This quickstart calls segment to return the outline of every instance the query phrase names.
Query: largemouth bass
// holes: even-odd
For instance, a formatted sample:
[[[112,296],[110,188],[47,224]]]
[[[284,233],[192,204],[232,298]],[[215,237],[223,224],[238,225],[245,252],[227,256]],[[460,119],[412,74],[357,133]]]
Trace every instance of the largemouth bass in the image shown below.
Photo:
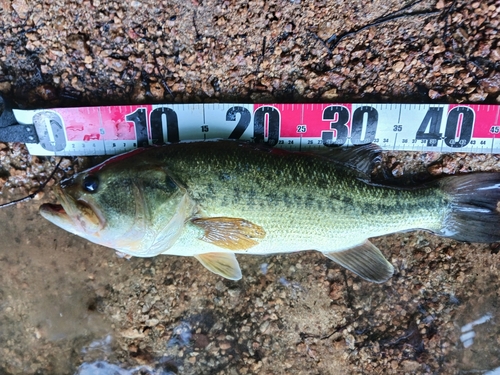
[[[393,275],[393,267],[367,238],[396,232],[423,229],[439,235],[469,242],[492,242],[500,240],[500,173],[481,173],[443,178],[428,186],[402,189],[370,182],[370,174],[378,157],[377,153],[368,147],[356,148],[326,156],[286,151],[230,141],[173,144],[137,150],[114,158],[61,182],[55,191],[61,205],[43,204],[40,209],[42,216],[61,228],[93,242],[133,256],[148,257],[159,255],[195,256],[208,270],[234,281],[241,278],[241,270],[234,254],[268,254],[315,250],[367,280],[382,283]]]

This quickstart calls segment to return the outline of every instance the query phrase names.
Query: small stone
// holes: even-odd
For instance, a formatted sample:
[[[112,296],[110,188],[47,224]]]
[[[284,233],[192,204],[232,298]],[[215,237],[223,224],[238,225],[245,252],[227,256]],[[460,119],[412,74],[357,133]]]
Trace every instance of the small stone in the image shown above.
[[[469,36],[468,35],[466,31],[462,28],[458,28],[456,34],[458,36],[464,39],[465,40],[467,40]]]
[[[148,63],[143,66],[144,71],[149,74],[153,74],[154,70],[154,65]]]
[[[125,330],[121,332],[121,336],[126,338],[131,339],[143,338],[145,337],[144,333],[138,332],[138,330],[131,327],[131,328]]]
[[[225,350],[229,349],[230,347],[231,349],[231,343],[228,341],[224,341],[219,344],[220,349]]]
[[[165,89],[164,91],[164,89],[162,85],[158,82],[154,82],[150,84],[150,91],[154,99],[160,100],[163,99]]]
[[[444,44],[439,44],[441,45],[436,46],[433,48],[433,52],[434,54],[438,54],[443,52],[446,51],[446,46],[445,48]]]
[[[443,95],[444,94],[440,93],[437,91],[430,89],[428,93],[428,96],[432,99],[437,99],[442,97]]]
[[[483,90],[487,93],[496,93],[500,91],[500,73],[496,73],[496,74],[489,78],[486,78],[479,80],[479,84]]]
[[[403,69],[405,65],[403,61],[398,61],[400,62],[395,63],[392,68],[393,70],[397,72],[401,72]]]
[[[402,177],[404,173],[404,169],[402,164],[401,163],[397,163],[392,167],[391,171],[392,175],[397,178],[400,177]]]
[[[337,98],[339,96],[337,92],[337,89],[334,88],[334,89],[329,90],[325,92],[321,95],[321,98],[327,100],[333,100]]]
[[[7,92],[11,90],[11,83],[7,81],[3,81],[5,82],[0,82],[0,92]]]
[[[491,51],[490,54],[490,59],[495,62],[500,61],[500,48],[498,48],[496,49]]]
[[[145,322],[146,326],[150,327],[154,327],[154,326],[158,325],[159,321],[160,320],[156,319],[152,318],[154,319],[150,319]]]
[[[440,0],[436,3],[435,8],[439,10],[444,9],[445,5],[445,1],[444,0]]]
[[[121,60],[110,58],[105,58],[104,61],[105,65],[109,67],[118,72],[122,72],[126,67],[126,62]]]
[[[297,91],[299,95],[303,95],[307,85],[305,81],[301,79],[297,79],[294,84]]]
[[[404,369],[404,371],[412,373],[417,373],[417,371],[420,367],[420,365],[417,361],[405,360],[401,363]]]
[[[67,45],[72,48],[76,50],[83,51],[85,51],[87,47],[85,43],[85,40],[82,34],[71,34],[67,37],[66,41]]]
[[[128,29],[127,32],[128,36],[133,40],[135,40],[139,39],[139,37],[136,32],[132,29]]]
[[[12,3],[12,7],[16,12],[20,18],[24,19],[27,18],[29,10],[30,10],[28,4],[25,0],[14,0]]]
[[[441,69],[441,73],[446,74],[454,74],[461,68],[454,66],[443,66]]]
[[[203,349],[208,346],[210,342],[208,336],[205,335],[200,333],[196,333],[192,335],[193,340],[195,349],[196,348]]]
[[[438,175],[442,174],[443,170],[441,165],[439,164],[435,164],[428,167],[427,170],[431,175]]]
[[[253,373],[258,373],[258,371],[262,366],[262,361],[260,361],[256,363],[252,366],[252,370],[255,372]]]
[[[259,329],[261,333],[265,333],[268,330],[270,323],[269,321],[265,321],[264,324],[263,322]]]
[[[55,100],[56,96],[57,96],[55,88],[53,86],[46,84],[38,86],[37,86],[35,90],[36,94],[45,101]]]
[[[82,82],[76,77],[73,77],[71,81],[71,84],[74,89],[78,91],[82,91],[82,93],[85,89]]]
[[[37,201],[43,199],[44,195],[44,191],[40,191],[36,193],[36,194],[33,198],[33,200]],[[35,191],[31,192],[35,194],[36,190],[36,189],[34,189]]]
[[[343,288],[340,284],[336,283],[333,283],[331,287],[330,293],[329,296],[332,300],[338,300],[342,298],[344,294],[343,289]]]
[[[468,96],[468,100],[472,102],[479,102],[484,101],[487,97],[489,95],[483,92],[474,92]]]
[[[345,337],[345,341],[348,348],[352,350],[355,349],[355,345],[356,341],[354,336],[350,334],[347,334]]]
[[[319,25],[319,29],[317,33],[318,37],[325,40],[330,38],[336,31],[335,27],[333,26],[331,22],[325,22]]]

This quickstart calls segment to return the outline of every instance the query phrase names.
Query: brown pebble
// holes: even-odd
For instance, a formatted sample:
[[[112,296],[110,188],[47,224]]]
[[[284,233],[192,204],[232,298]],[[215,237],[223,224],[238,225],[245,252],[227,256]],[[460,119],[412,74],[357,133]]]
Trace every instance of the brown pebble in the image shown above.
[[[35,90],[36,93],[42,100],[47,101],[54,100],[56,97],[56,91],[54,87],[51,85],[45,84],[43,85],[37,86]]]
[[[28,13],[30,10],[28,3],[24,0],[13,0],[11,4],[12,7],[16,12],[20,18],[24,19],[27,17]]]
[[[484,91],[491,94],[500,92],[500,73],[496,73],[496,74],[489,78],[486,78],[479,80],[479,84]]]
[[[104,62],[106,65],[107,66],[118,72],[123,72],[126,67],[126,62],[121,60],[110,58],[106,58],[105,57]]]
[[[323,93],[321,97],[325,100],[332,100],[336,99],[339,95],[337,92],[337,89],[332,89]]]
[[[490,59],[495,62],[500,61],[500,48],[496,48],[490,52]]]
[[[442,174],[443,170],[441,165],[439,164],[434,164],[428,167],[427,166],[427,171],[432,175],[436,176]]]
[[[432,90],[429,90],[428,94],[429,98],[433,99],[437,99],[442,97],[443,95],[444,94],[437,92],[439,91],[434,90],[430,89]]]
[[[202,349],[208,346],[209,342],[209,341],[208,337],[204,334],[198,333],[194,333],[193,336],[194,347],[197,348]]]
[[[219,344],[220,349],[225,350],[229,349],[232,346],[230,342],[228,341],[224,341]]]
[[[162,85],[158,82],[154,82],[150,84],[150,91],[152,95],[155,100],[159,100],[163,99],[164,95],[164,91],[165,91]]]
[[[344,292],[344,288],[340,285],[336,283],[333,283],[331,287],[331,289],[329,295],[330,298],[335,301],[340,299],[343,298]]]
[[[402,61],[398,61],[400,62],[395,63],[392,68],[393,70],[397,72],[401,72],[405,66],[405,63]]]
[[[489,95],[483,92],[475,92],[477,93],[473,93],[468,96],[468,100],[469,100],[472,102],[481,102],[485,100],[487,97]]]
[[[392,166],[391,172],[394,177],[400,177],[403,175],[404,171],[403,165],[400,163],[396,163],[396,164]]]

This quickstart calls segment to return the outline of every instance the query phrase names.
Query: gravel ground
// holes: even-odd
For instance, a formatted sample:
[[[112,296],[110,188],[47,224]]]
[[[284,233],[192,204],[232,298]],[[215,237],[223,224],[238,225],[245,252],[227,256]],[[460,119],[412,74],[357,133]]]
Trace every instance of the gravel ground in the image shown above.
[[[382,286],[366,283],[314,252],[268,257],[240,257],[244,278],[238,282],[224,280],[207,272],[194,259],[165,257],[124,260],[110,251],[63,232],[37,216],[39,203],[52,200],[51,183],[35,200],[0,210],[0,343],[0,374],[90,374],[120,366],[123,374],[155,373],[160,374],[453,374],[481,373],[500,367],[499,312],[499,245],[462,244],[418,231],[373,239],[395,266],[397,274]],[[460,102],[499,103],[500,93],[499,1],[359,1],[313,2],[295,1],[215,2],[209,1],[129,2],[0,0],[0,91],[23,108],[118,103],[161,102],[300,102],[309,101]],[[0,199],[5,202],[34,191],[53,169],[53,159],[31,156],[21,144],[0,144]],[[452,174],[483,170],[500,170],[499,155],[385,153],[384,165],[396,175],[428,169],[432,174]],[[94,162],[82,158],[64,162],[56,180]],[[461,328],[473,321],[474,343],[465,349]]]

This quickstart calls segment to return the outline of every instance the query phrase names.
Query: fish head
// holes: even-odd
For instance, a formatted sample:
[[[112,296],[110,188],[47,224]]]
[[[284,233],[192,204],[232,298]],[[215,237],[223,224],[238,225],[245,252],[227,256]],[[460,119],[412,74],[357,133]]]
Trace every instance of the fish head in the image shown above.
[[[42,216],[61,228],[95,243],[112,248],[124,253],[137,256],[152,256],[161,253],[173,244],[180,234],[192,207],[188,202],[185,189],[171,177],[166,168],[131,158],[118,162],[111,160],[91,169],[79,173],[61,182],[54,190],[60,204],[44,204],[39,208]]]

